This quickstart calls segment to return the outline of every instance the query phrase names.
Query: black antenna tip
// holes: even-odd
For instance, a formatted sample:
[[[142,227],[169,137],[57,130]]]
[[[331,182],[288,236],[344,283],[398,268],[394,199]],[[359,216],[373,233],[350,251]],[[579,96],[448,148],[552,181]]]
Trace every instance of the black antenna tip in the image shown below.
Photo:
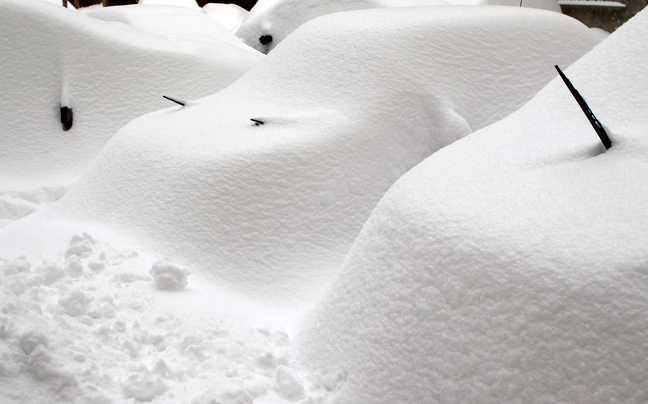
[[[62,127],[64,131],[68,131],[72,127],[73,123],[73,110],[70,108],[66,106],[60,106],[60,115]]]
[[[164,98],[168,100],[173,102],[182,106],[185,106],[185,103],[181,101],[177,100],[167,96],[163,95],[163,99]]]

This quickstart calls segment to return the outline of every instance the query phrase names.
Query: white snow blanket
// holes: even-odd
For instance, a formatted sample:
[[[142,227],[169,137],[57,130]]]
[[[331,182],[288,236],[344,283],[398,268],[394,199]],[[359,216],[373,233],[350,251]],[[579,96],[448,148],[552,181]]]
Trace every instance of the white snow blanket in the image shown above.
[[[235,4],[209,3],[202,7],[202,11],[210,17],[214,19],[225,28],[228,30],[233,31],[246,19],[249,13],[247,10]]]
[[[204,42],[209,45],[224,43],[230,44],[252,52],[257,52],[252,48],[246,45],[217,21],[209,16],[196,6],[196,9],[174,6],[137,4],[128,6],[81,9],[85,14],[101,20],[122,23],[143,32],[164,35],[185,40]]]
[[[247,44],[264,53],[268,53],[286,37],[297,28],[306,22],[319,16],[339,12],[361,9],[429,6],[456,5],[496,5],[521,7],[520,0],[378,0],[271,0],[269,1],[260,1],[253,7],[248,16],[236,30],[236,34]],[[555,0],[525,0],[523,7],[540,8],[560,12],[560,7]]]
[[[530,403],[569,402],[592,403],[639,403],[648,401],[648,293],[646,235],[648,231],[646,154],[648,149],[648,79],[644,71],[648,61],[648,11],[641,12],[565,72],[607,128],[614,146],[605,153],[594,131],[560,78],[556,78],[528,104],[507,118],[439,151],[400,179],[379,204],[356,241],[338,277],[305,326],[300,338],[301,352],[313,368],[344,377],[334,402],[383,404],[465,402]]]
[[[272,305],[313,300],[337,268],[377,201],[400,176],[437,150],[474,131],[500,119],[524,104],[554,76],[553,63],[569,65],[597,42],[583,24],[561,14],[539,10],[498,7],[469,8],[451,7],[360,10],[329,15],[306,24],[235,84],[212,96],[144,116],[126,125],[112,138],[85,177],[53,208],[11,225],[0,233],[0,256],[10,257],[26,253],[32,261],[62,249],[72,234],[86,231],[95,234],[112,233],[133,241],[229,288]],[[53,227],[34,239],[34,230]]]
[[[136,117],[173,104],[163,99],[163,95],[189,100],[216,92],[233,82],[259,60],[261,56],[222,41],[200,42],[143,33],[125,25],[101,21],[72,10],[37,0],[5,0],[0,3],[0,47],[2,71],[0,82],[2,93],[0,100],[0,191],[31,191],[41,186],[59,187],[75,181],[85,170],[111,136],[123,125]],[[67,132],[61,128],[60,105],[73,109],[73,127]],[[196,16],[208,19],[197,10]]]

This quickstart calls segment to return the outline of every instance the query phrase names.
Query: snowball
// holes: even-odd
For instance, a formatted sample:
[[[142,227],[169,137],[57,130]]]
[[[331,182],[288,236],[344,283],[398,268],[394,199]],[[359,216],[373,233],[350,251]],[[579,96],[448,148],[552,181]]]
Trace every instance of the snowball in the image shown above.
[[[41,345],[47,348],[49,344],[49,341],[45,334],[39,331],[29,331],[24,333],[20,336],[19,343],[21,348],[25,354],[31,354],[38,345]]]
[[[66,259],[64,266],[64,271],[66,275],[74,278],[78,278],[82,276],[84,272],[83,267],[81,260],[78,255],[72,255]]]
[[[99,271],[104,269],[105,267],[105,261],[100,259],[90,259],[88,263],[88,267],[93,270],[95,271]]]
[[[163,379],[158,376],[152,376],[140,373],[134,373],[129,375],[127,379],[122,382],[122,387],[125,398],[134,398],[139,401],[149,401],[154,400],[155,396],[160,395],[167,391],[169,387],[164,381]]]
[[[87,298],[84,292],[80,290],[76,289],[62,296],[58,300],[58,305],[62,308],[64,313],[72,317],[80,316],[86,313]]]
[[[45,281],[45,285],[50,285],[56,281],[64,277],[65,273],[62,268],[53,263],[44,263],[38,266],[35,271],[43,276]]]
[[[277,392],[284,397],[291,400],[296,400],[302,398],[304,393],[304,388],[302,382],[294,371],[286,366],[281,365],[276,370],[275,375],[275,379],[277,387]]]
[[[225,389],[211,389],[194,398],[189,404],[253,404],[254,398],[248,392],[241,388],[227,388]]]
[[[6,277],[7,276],[14,275],[19,273],[30,272],[30,263],[24,258],[18,258],[3,264],[0,267]]]
[[[3,289],[6,292],[10,292],[18,296],[24,293],[24,292],[32,287],[37,287],[41,285],[45,284],[45,278],[41,274],[35,273],[19,273],[19,274],[10,276],[6,278],[3,283]]]
[[[87,314],[91,317],[96,319],[99,318],[113,318],[116,316],[116,312],[112,304],[108,302],[102,302],[92,301],[87,306]]]
[[[65,257],[68,258],[75,255],[79,257],[85,257],[89,256],[93,249],[89,243],[85,242],[77,242],[69,246],[65,254]]]
[[[190,274],[189,271],[173,264],[166,260],[155,262],[149,272],[154,279],[155,285],[157,290],[182,290],[188,285],[187,278]]]

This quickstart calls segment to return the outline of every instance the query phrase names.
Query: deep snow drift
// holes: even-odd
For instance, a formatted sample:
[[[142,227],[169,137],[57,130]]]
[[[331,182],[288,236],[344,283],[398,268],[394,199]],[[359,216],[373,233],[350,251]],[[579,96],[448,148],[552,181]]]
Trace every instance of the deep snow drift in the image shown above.
[[[322,17],[303,26],[240,80],[214,96],[144,116],[128,124],[113,137],[89,171],[66,196],[51,208],[0,231],[0,254],[7,256],[26,254],[35,261],[44,254],[62,249],[70,234],[86,231],[118,234],[120,239],[137,241],[142,247],[187,266],[191,271],[271,305],[311,301],[340,264],[367,217],[381,196],[402,174],[435,151],[517,109],[554,76],[553,63],[569,64],[596,43],[585,26],[564,15],[545,11],[502,7],[466,8],[452,7],[361,10]],[[250,118],[265,122],[256,126]],[[33,239],[45,227],[49,231]]]
[[[135,6],[109,7],[104,8],[96,7],[80,10],[87,15],[100,20],[123,23],[137,30],[149,33],[161,34],[190,41],[195,41],[207,44],[218,44],[222,42],[238,47],[248,51],[254,51],[213,18],[203,12],[200,8],[192,9],[186,7],[139,4]]]
[[[57,187],[70,184],[82,174],[110,137],[125,123],[145,113],[172,105],[162,95],[191,100],[214,93],[236,80],[262,57],[258,54],[212,38],[210,43],[142,32],[122,24],[97,20],[78,11],[35,0],[5,0],[0,3],[0,49],[3,71],[0,77],[2,119],[0,125],[0,191],[31,191],[41,186]],[[63,131],[60,116],[61,104],[73,109],[73,127],[68,131]],[[156,6],[126,6],[134,11],[150,9]],[[196,10],[197,15],[219,27],[215,21]],[[236,44],[237,39],[230,35],[230,41]]]
[[[276,0],[272,1],[260,1],[252,9],[247,17],[236,30],[236,35],[249,45],[262,52],[267,53],[279,44],[283,39],[300,26],[310,20],[323,15],[339,12],[354,10],[390,7],[440,6],[447,5],[494,5],[537,8],[561,12],[560,5],[554,0],[526,0],[522,3],[516,0],[360,0]]]
[[[364,403],[526,402],[641,403],[648,401],[648,347],[645,342],[648,323],[648,252],[644,241],[648,230],[647,154],[648,150],[648,80],[644,71],[648,61],[648,11],[643,11],[565,72],[608,129],[614,145],[605,154],[596,135],[559,77],[523,108],[507,118],[441,150],[402,177],[384,197],[364,227],[335,282],[309,318],[300,338],[300,351],[313,369],[338,369],[349,378],[334,402],[347,404]]]

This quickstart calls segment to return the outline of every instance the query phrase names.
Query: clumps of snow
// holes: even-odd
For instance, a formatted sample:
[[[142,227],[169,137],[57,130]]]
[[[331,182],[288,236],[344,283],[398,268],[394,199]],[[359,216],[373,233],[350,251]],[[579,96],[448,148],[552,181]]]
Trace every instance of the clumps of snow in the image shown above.
[[[162,377],[158,375],[151,375],[140,373],[132,373],[122,383],[124,395],[125,398],[134,398],[138,401],[143,401],[148,402],[152,401],[155,397],[164,393],[170,388]]]
[[[302,399],[309,403],[324,404],[331,393],[311,383],[309,375],[300,370],[290,352],[291,344],[287,333],[276,325],[262,326],[241,317],[211,311],[197,315],[198,320],[185,318],[164,309],[156,300],[171,298],[151,287],[152,280],[147,271],[151,263],[130,249],[116,249],[84,232],[71,238],[67,248],[48,258],[46,264],[33,266],[24,256],[9,260],[0,258],[0,403],[20,402],[30,404],[49,402],[79,404],[87,403],[146,402],[161,404],[173,402],[238,404],[266,403],[287,404]],[[185,287],[187,273],[164,260],[153,265],[156,274],[172,274],[172,285]],[[65,258],[66,252],[77,245],[89,245],[93,250],[82,250]],[[91,262],[96,259],[106,264],[102,269],[91,269]],[[50,274],[52,267],[57,275],[46,282],[42,273]],[[191,299],[189,292],[172,296]],[[216,306],[229,303],[214,298]],[[179,300],[180,307],[189,300]]]
[[[77,317],[86,314],[86,308],[88,299],[86,295],[83,291],[78,289],[74,289],[60,296],[57,302],[60,307],[64,313],[72,317]]]
[[[309,317],[299,337],[300,353],[315,372],[341,366],[349,376],[333,402],[373,404],[447,402],[545,403],[550,402],[645,402],[648,397],[647,335],[648,325],[648,289],[646,237],[648,230],[647,162],[648,158],[648,76],[644,73],[648,60],[648,9],[633,18],[565,72],[601,121],[611,129],[612,147],[604,153],[598,137],[559,76],[514,114],[443,149],[403,176],[386,194],[364,226],[335,281]]]
[[[224,389],[213,389],[205,392],[192,400],[190,404],[253,404],[254,398],[249,392],[241,388],[226,388]]]
[[[93,250],[93,246],[97,243],[88,233],[84,233],[80,235],[74,235],[65,253],[65,258],[69,258],[75,256],[85,258],[89,257]]]
[[[153,277],[156,289],[159,290],[165,290],[176,291],[184,289],[188,284],[187,278],[191,273],[186,269],[178,266],[167,260],[155,262],[148,273]]]
[[[66,275],[72,278],[78,278],[82,276],[84,272],[83,265],[79,256],[75,255],[72,255],[65,259],[64,266],[64,271]]]
[[[64,277],[65,276],[64,269],[54,263],[48,262],[43,262],[43,264],[35,268],[35,272],[43,277],[43,280],[46,285],[50,285],[56,281]]]
[[[280,364],[275,371],[275,380],[278,394],[283,397],[292,401],[296,401],[304,397],[304,387],[298,375],[293,370],[286,366]]]

